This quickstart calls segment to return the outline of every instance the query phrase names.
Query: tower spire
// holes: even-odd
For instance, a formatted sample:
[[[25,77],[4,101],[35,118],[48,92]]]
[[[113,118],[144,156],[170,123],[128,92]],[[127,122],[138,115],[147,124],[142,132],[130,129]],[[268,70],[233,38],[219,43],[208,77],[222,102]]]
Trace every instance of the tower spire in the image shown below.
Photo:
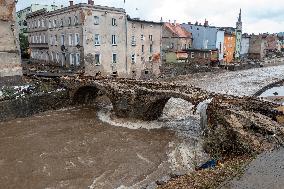
[[[240,11],[238,21],[241,22],[242,20],[241,16],[242,18],[242,10],[240,8]]]

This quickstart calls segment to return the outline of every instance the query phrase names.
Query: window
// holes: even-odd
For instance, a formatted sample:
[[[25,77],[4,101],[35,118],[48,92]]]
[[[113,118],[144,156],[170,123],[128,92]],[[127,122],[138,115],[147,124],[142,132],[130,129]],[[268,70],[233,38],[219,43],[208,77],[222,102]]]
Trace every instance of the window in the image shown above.
[[[145,39],[143,33],[141,36],[141,40],[144,41]]]
[[[57,22],[55,18],[53,21],[53,27],[56,27],[57,26]]]
[[[76,65],[79,66],[80,64],[80,53],[76,53]]]
[[[187,44],[184,44],[184,49],[187,49]]]
[[[53,52],[50,53],[51,61],[53,62],[54,61]]]
[[[95,46],[99,46],[100,44],[100,35],[99,34],[95,34]]]
[[[68,25],[71,26],[72,20],[72,18],[70,17],[68,17]]]
[[[53,36],[51,34],[49,40],[50,45],[53,45]]]
[[[69,46],[73,46],[73,40],[72,36],[73,38],[72,34],[69,34],[68,38],[69,44]]]
[[[75,45],[79,45],[80,43],[80,37],[78,33],[76,33],[75,36]]]
[[[149,40],[152,41],[153,41],[153,36],[151,35],[149,35]]]
[[[45,22],[43,18],[42,21],[42,27],[45,27]]]
[[[144,29],[144,25],[142,23],[141,25],[141,29]]]
[[[41,22],[42,21],[38,20],[38,28],[41,27]]]
[[[118,54],[114,53],[112,55],[112,63],[117,63],[117,55]]]
[[[65,53],[62,53],[61,56],[61,65],[63,66],[65,62]]]
[[[56,61],[59,62],[59,53],[56,53]]]
[[[63,33],[61,36],[61,45],[65,45],[65,37]]]
[[[116,21],[116,19],[114,18],[112,18],[112,26],[117,26]]]
[[[99,54],[95,54],[95,63],[96,65],[100,65],[101,63],[101,55]]]
[[[142,53],[144,53],[144,45],[142,45]]]
[[[116,35],[112,35],[112,43],[113,47],[115,45],[117,45],[116,40]]]
[[[47,36],[43,35],[43,43],[46,43],[46,37]]]
[[[57,45],[58,41],[57,35],[55,35],[54,38],[54,45]]]
[[[49,21],[49,28],[53,27],[52,26],[52,23],[50,19]]]
[[[78,16],[75,16],[74,20],[74,24],[77,25],[79,24]]]
[[[153,53],[153,46],[154,45],[150,44],[150,53]]]
[[[131,42],[132,46],[136,46],[136,40],[134,34],[131,39]]]
[[[191,59],[194,59],[194,52],[191,52]]]
[[[131,61],[132,63],[136,63],[136,56],[137,55],[133,54],[131,56]]]
[[[61,27],[63,27],[64,23],[63,19],[61,19]]]
[[[99,25],[99,17],[98,16],[94,16],[94,25]]]
[[[74,65],[74,61],[73,56],[74,56],[71,52],[69,55],[69,59],[70,65]]]

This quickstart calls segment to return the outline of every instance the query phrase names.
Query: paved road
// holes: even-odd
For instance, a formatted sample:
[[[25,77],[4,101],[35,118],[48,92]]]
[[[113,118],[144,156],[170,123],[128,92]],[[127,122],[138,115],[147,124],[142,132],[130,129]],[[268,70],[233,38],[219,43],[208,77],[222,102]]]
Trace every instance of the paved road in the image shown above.
[[[246,170],[244,175],[240,178],[236,178],[221,189],[284,189],[284,148],[271,152],[267,152],[261,155],[249,165],[247,170]]]

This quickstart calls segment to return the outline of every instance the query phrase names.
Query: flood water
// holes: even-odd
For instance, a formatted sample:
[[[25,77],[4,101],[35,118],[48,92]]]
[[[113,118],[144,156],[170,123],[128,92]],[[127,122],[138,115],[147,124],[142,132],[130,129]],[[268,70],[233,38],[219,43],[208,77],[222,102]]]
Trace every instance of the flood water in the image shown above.
[[[284,105],[284,86],[277,86],[272,88],[271,88],[267,90],[259,96],[262,97],[264,97],[268,99],[269,100],[271,100],[280,104]]]
[[[171,174],[180,174],[188,172],[206,156],[201,149],[199,117],[191,114],[191,105],[180,99],[171,99],[165,107],[163,116],[158,121],[148,122],[120,119],[112,115],[110,105],[97,103],[96,106],[75,107],[42,113],[34,116],[0,123],[0,186],[6,186],[3,188],[42,188],[46,189],[69,188],[111,189],[116,188],[141,188],[147,186],[154,186],[154,182]]]

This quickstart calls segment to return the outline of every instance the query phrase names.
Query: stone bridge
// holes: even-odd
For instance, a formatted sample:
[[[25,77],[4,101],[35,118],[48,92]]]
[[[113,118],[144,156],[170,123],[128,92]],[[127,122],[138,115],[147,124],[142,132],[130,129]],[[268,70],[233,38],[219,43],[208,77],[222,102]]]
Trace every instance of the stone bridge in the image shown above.
[[[275,117],[275,104],[252,97],[239,97],[209,92],[190,85],[164,82],[155,82],[131,80],[126,79],[116,80],[96,80],[93,78],[71,78],[69,77],[62,80],[62,81],[70,91],[70,96],[75,103],[86,103],[93,100],[100,95],[106,95],[112,103],[115,114],[119,117],[125,117],[146,120],[154,120],[160,117],[166,104],[170,98],[178,98],[183,99],[193,104],[196,108],[198,104],[208,99],[214,99],[221,103],[229,103],[232,105],[236,105],[248,111],[252,111],[264,114],[272,118]]]
[[[258,153],[271,148],[278,144],[283,145],[284,137],[284,126],[277,122],[279,116],[283,116],[283,112],[278,111],[279,105],[263,100],[259,98],[246,96],[242,97],[213,93],[190,85],[164,82],[155,82],[131,80],[124,79],[118,80],[96,80],[93,78],[67,78],[61,79],[61,83],[69,89],[71,99],[76,103],[89,103],[97,97],[101,95],[106,95],[110,100],[113,106],[113,110],[117,117],[131,118],[145,120],[154,120],[160,117],[167,102],[171,98],[181,98],[193,104],[195,111],[198,104],[210,98],[210,100],[205,111],[205,118],[206,125],[203,125],[205,139],[204,146],[205,150],[213,155],[230,154]]]

